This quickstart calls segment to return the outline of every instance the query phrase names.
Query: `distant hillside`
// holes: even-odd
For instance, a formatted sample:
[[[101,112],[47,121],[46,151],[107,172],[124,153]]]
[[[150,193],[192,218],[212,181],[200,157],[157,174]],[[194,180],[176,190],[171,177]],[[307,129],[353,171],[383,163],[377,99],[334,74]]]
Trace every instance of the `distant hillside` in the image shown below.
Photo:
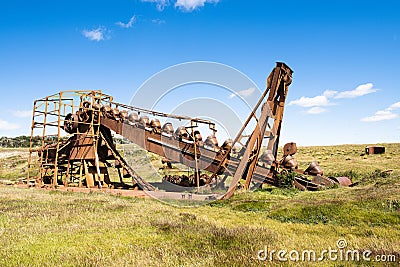
[[[30,146],[30,136],[28,136],[22,135],[24,136],[12,137],[0,137],[0,147],[3,148],[29,148]],[[115,143],[120,144],[124,144],[129,143],[129,141],[119,136],[114,136],[114,139]],[[33,144],[33,147],[41,146],[41,137],[39,136],[34,136],[32,140]],[[64,136],[60,139],[65,140],[68,138]]]
[[[17,137],[1,137],[0,140],[0,147],[7,148],[12,148],[29,147],[30,145],[30,136],[19,136]],[[40,138],[39,136],[35,136],[32,141],[34,146],[39,146],[40,144]]]

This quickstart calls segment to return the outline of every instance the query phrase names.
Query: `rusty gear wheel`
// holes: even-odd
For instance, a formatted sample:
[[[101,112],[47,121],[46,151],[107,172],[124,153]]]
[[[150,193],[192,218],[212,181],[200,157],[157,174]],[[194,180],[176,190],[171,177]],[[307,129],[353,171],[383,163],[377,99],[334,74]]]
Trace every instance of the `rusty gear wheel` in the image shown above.
[[[78,127],[79,120],[78,115],[70,113],[65,117],[64,125],[64,129],[67,133],[71,134],[75,133]]]

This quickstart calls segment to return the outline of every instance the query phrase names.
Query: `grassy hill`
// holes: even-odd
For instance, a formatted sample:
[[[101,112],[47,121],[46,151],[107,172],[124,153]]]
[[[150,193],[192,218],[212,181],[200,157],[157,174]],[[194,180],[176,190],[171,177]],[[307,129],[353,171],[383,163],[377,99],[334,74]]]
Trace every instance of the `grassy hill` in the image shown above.
[[[255,192],[239,192],[229,200],[212,202],[208,205],[195,208],[174,207],[151,199],[135,199],[96,193],[86,194],[21,188],[9,186],[0,186],[0,241],[2,245],[0,252],[0,266],[7,266],[258,266],[262,265],[313,266],[398,266],[400,259],[400,169],[399,165],[400,144],[384,144],[387,151],[384,155],[362,155],[365,145],[350,145],[323,147],[299,147],[296,157],[302,169],[313,160],[317,160],[328,175],[349,175],[360,184],[350,188],[337,188],[314,192],[302,192],[292,189],[281,189],[266,187]],[[305,250],[316,250],[318,259],[322,250],[337,249],[338,240],[347,241],[347,249],[363,252],[371,250],[370,261],[332,261],[279,261],[276,252],[281,250],[301,252]],[[17,154],[10,154],[1,159],[0,178],[11,180],[24,174],[22,161],[28,155],[22,150]],[[269,252],[276,250],[273,261],[260,261],[256,255],[267,246]],[[377,262],[375,257],[379,255],[396,256],[396,262]],[[389,177],[384,171],[390,169],[394,171]],[[2,149],[0,154],[12,151]]]

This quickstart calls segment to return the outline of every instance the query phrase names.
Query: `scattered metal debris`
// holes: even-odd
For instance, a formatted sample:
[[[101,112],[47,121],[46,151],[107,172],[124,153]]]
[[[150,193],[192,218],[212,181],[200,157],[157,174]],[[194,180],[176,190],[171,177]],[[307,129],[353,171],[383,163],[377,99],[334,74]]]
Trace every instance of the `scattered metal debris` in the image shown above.
[[[374,154],[384,154],[385,152],[385,147],[383,146],[368,146],[365,148],[365,152],[367,155]]]

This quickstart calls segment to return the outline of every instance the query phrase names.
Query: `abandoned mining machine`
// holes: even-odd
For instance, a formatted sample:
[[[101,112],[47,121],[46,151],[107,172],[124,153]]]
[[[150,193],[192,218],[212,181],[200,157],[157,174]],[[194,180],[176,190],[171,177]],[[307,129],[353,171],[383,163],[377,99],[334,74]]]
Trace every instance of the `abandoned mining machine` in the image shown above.
[[[221,192],[216,189],[225,189],[214,198],[229,198],[239,186],[248,189],[266,184],[274,186],[282,186],[282,176],[294,173],[292,182],[294,186],[302,190],[316,190],[337,184],[346,186],[352,183],[348,178],[326,177],[315,161],[305,170],[299,170],[293,155],[297,152],[296,143],[288,143],[283,148],[283,157],[278,159],[278,148],[286,97],[292,80],[292,70],[284,63],[278,62],[268,77],[265,90],[235,137],[219,143],[215,136],[216,126],[214,122],[204,119],[168,114],[115,102],[112,96],[104,94],[100,90],[88,91],[64,91],[34,101],[31,135],[31,140],[39,133],[41,140],[41,147],[34,147],[31,142],[27,183],[33,183],[37,186],[60,187],[111,188],[124,185],[128,188],[137,187],[147,192],[168,190],[161,185],[172,185],[188,191],[205,187],[207,192]],[[138,169],[127,161],[115,142],[115,133],[144,150],[159,155],[163,162],[170,167],[177,163],[192,170],[192,175],[182,175],[177,172],[163,175],[161,183],[152,183],[137,173]],[[199,125],[208,127],[212,133],[204,140],[199,130]],[[115,182],[110,179],[110,167],[118,171],[119,180]],[[186,126],[180,126],[176,130],[171,122],[175,120],[186,121]],[[256,120],[255,126],[250,135],[244,135],[252,120]],[[36,163],[39,171],[34,175],[32,169]]]

